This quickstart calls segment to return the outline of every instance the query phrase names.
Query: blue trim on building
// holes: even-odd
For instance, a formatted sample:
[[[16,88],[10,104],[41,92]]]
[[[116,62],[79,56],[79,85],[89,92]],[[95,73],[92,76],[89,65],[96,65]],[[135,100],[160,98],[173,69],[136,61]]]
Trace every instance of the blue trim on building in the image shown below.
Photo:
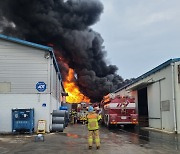
[[[147,77],[161,70],[166,67],[172,63],[180,61],[180,58],[176,58],[174,59],[170,59],[163,63],[153,69],[138,77],[133,81],[130,83],[124,86],[119,89],[118,89],[115,91],[113,92],[115,93],[123,89],[124,89],[129,86]]]
[[[0,38],[10,41],[22,44],[24,45],[33,47],[45,50],[52,51],[54,50],[50,47],[38,44],[30,42],[16,38],[8,36],[1,34],[0,33]]]
[[[0,39],[2,39],[10,41],[24,45],[40,49],[49,51],[53,58],[53,60],[55,64],[55,68],[58,74],[59,80],[63,80],[62,79],[59,67],[54,54],[53,48],[46,46],[30,42],[16,38],[8,36],[1,34],[0,35]]]

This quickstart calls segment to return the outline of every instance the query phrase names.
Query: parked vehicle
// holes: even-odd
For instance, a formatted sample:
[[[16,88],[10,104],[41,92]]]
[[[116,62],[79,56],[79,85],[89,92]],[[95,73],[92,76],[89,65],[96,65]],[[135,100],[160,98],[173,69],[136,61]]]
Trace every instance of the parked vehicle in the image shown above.
[[[105,96],[101,102],[102,114],[103,123],[109,128],[116,125],[134,126],[138,124],[138,114],[136,113],[135,100],[134,98],[126,96],[115,96],[115,94],[109,94]]]

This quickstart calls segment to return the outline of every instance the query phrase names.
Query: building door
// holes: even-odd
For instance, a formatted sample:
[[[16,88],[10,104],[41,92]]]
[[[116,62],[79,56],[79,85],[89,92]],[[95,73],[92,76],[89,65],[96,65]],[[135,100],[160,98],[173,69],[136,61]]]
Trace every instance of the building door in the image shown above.
[[[149,127],[155,128],[162,129],[162,121],[161,104],[161,89],[162,89],[160,85],[160,82],[157,82],[153,83],[154,84],[148,86],[148,99],[149,115]]]
[[[149,122],[148,117],[149,117],[148,112],[148,106],[147,91],[147,87],[144,88],[139,90],[138,91],[138,107],[139,121],[139,125],[142,126],[147,126],[145,127],[149,126]]]

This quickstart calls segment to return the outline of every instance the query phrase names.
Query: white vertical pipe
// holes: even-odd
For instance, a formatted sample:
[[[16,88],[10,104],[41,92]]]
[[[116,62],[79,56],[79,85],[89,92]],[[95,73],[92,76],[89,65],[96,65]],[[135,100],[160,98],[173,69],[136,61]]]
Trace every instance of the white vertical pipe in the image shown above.
[[[160,97],[159,95],[160,99],[160,119],[161,125],[161,129],[163,129],[162,126],[162,109],[161,96],[161,80],[159,80],[159,89]]]
[[[50,64],[50,100],[49,107],[50,113],[52,113],[52,110],[55,108],[52,108],[52,83],[53,77],[52,79],[53,75],[53,58],[51,55],[49,60]],[[52,129],[52,114],[51,114],[50,115],[49,128],[51,131]]]
[[[174,76],[175,72],[174,67],[174,63],[171,64],[171,68],[172,74],[171,72],[172,76],[172,94],[173,98],[172,96],[173,109],[174,123],[174,130],[176,134],[177,132],[177,120],[176,107],[175,92],[175,74]]]

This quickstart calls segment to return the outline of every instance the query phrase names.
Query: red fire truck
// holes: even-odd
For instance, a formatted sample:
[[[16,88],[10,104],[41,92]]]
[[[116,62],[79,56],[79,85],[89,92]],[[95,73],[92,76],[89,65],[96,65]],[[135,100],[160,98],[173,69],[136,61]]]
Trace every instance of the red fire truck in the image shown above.
[[[135,99],[127,96],[125,97],[119,96],[115,96],[115,94],[111,94],[113,93],[106,95],[101,102],[102,114],[103,121],[105,125],[109,128],[116,125],[134,126],[138,124],[138,114],[136,114],[135,103]]]

